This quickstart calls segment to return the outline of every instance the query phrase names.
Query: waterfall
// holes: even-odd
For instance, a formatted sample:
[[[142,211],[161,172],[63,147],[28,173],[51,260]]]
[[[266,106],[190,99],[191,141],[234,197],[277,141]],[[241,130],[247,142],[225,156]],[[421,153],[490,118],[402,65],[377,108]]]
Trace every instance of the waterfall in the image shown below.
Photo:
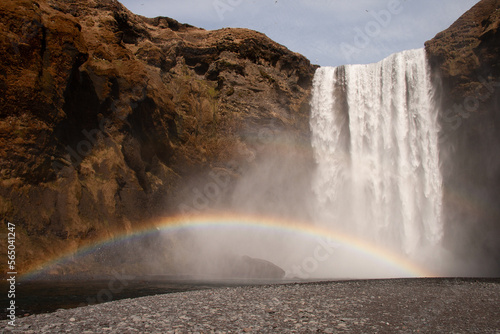
[[[439,244],[443,236],[442,209],[442,179],[439,163],[437,109],[434,104],[428,66],[423,48],[395,54],[376,64],[318,68],[314,78],[311,120],[312,142],[317,168],[313,186],[317,204],[316,211],[324,223],[344,230],[410,256],[417,255],[421,249]]]

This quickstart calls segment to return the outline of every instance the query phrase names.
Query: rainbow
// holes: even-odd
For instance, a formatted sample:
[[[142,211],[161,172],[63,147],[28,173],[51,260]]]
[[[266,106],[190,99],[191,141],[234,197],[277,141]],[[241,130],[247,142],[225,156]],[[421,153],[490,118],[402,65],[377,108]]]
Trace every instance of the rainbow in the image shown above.
[[[36,269],[28,272],[21,276],[21,279],[28,280],[35,279],[53,265],[63,263],[70,258],[86,255],[102,247],[145,236],[162,231],[169,233],[186,230],[221,229],[249,229],[270,232],[293,233],[301,236],[315,238],[327,238],[339,245],[361,254],[381,264],[386,265],[404,273],[410,277],[433,277],[438,276],[413,262],[395,253],[366,241],[341,232],[303,222],[260,216],[222,213],[205,215],[189,216],[175,216],[165,217],[147,227],[83,247],[74,252],[60,256],[45,263]]]

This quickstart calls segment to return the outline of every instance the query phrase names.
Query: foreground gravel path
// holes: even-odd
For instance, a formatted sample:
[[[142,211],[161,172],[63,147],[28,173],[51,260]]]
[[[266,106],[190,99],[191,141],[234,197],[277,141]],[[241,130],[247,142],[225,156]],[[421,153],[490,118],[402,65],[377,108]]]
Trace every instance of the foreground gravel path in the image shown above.
[[[500,280],[422,279],[400,279],[396,280],[374,280],[240,287],[195,291],[130,299],[21,318],[16,320],[16,328],[7,327],[7,321],[0,322],[3,333],[226,333],[307,333],[311,332],[328,333],[346,332],[361,333],[491,333],[500,334]]]

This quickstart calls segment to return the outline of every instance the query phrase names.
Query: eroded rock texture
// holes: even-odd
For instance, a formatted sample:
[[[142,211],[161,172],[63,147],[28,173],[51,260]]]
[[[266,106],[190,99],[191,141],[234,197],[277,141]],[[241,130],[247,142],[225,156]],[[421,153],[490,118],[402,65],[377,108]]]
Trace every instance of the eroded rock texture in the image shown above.
[[[308,108],[310,89],[314,68],[307,59],[272,41],[263,34],[245,29],[227,29],[207,31],[165,17],[147,18],[135,15],[114,0],[9,0],[0,2],[0,215],[4,224],[8,221],[16,224],[19,270],[24,271],[48,259],[99,239],[134,230],[141,224],[159,216],[176,213],[182,197],[179,192],[189,177],[215,171],[236,179],[244,166],[252,164],[263,151],[270,150],[269,135],[276,137],[284,135],[303,145],[309,145]],[[235,163],[242,168],[230,170]]]

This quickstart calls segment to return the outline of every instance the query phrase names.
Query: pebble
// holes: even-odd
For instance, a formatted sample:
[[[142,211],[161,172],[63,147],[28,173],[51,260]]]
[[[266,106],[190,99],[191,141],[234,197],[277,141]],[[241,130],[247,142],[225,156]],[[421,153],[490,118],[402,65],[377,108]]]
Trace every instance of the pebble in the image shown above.
[[[58,311],[48,314],[38,314],[16,319],[16,327],[9,327],[7,321],[0,321],[0,332],[5,333],[124,333],[269,333],[292,332],[305,333],[309,332],[328,333],[344,332],[363,333],[410,333],[414,332],[429,333],[449,332],[458,333],[480,332],[497,334],[500,327],[500,280],[419,279],[348,281],[220,288],[127,299],[91,306]]]

